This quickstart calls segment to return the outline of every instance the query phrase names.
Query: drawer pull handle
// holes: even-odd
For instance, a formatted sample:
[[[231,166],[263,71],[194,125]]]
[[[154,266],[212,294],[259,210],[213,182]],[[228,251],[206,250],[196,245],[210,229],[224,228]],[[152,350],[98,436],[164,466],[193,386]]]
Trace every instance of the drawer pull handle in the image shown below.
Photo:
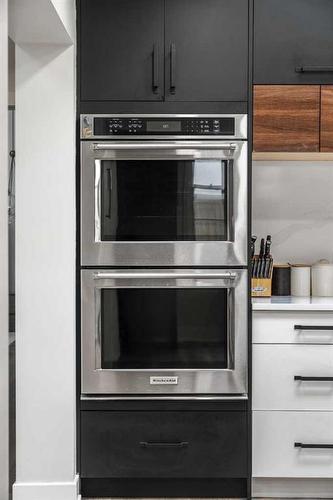
[[[300,73],[328,73],[333,72],[333,66],[307,66],[303,65],[305,66],[299,66],[295,67],[295,72]]]
[[[321,326],[311,325],[294,325],[294,330],[308,330],[329,331],[333,331],[333,326],[319,325]]]
[[[317,382],[315,381],[324,382],[333,382],[333,377],[327,377],[321,376],[323,377],[317,376],[303,376],[295,375],[294,378],[295,381],[310,381]]]
[[[187,447],[189,443],[187,441],[175,442],[154,442],[140,441],[140,446],[144,448],[182,448]]]
[[[294,445],[295,448],[310,449],[333,449],[333,444],[309,444],[297,442],[295,442]]]

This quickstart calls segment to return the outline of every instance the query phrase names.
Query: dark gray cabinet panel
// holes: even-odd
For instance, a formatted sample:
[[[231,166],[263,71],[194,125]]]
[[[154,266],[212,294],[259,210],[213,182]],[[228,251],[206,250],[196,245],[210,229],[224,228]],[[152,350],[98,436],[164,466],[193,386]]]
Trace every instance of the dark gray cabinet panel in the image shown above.
[[[81,416],[81,477],[86,478],[239,478],[247,476],[247,413],[239,411],[184,412],[166,411],[162,412],[148,411],[137,412],[107,411],[82,411]]]
[[[183,101],[247,101],[248,65],[248,0],[166,0],[165,15],[165,46],[166,60],[165,83],[165,94],[167,100]]]
[[[259,84],[310,84],[333,83],[333,0],[254,0],[254,83]]]
[[[248,71],[248,0],[80,0],[80,40],[79,49],[80,69],[79,73],[81,101],[127,101],[138,102],[142,101],[223,102],[236,102],[247,101]]]
[[[81,0],[80,5],[81,22],[80,27],[80,58],[81,100],[86,101],[92,100],[155,101],[162,100],[164,89],[164,0]]]

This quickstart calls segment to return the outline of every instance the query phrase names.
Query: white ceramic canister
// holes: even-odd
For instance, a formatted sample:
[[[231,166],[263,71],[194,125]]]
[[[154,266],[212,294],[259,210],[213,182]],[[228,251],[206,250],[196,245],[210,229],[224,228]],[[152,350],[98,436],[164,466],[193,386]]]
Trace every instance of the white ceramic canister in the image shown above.
[[[323,260],[318,262],[312,266],[312,295],[320,297],[329,297],[333,296],[333,264],[328,263],[328,261]]]
[[[304,264],[296,264],[291,266],[291,295],[297,297],[309,297],[311,294],[311,266]]]

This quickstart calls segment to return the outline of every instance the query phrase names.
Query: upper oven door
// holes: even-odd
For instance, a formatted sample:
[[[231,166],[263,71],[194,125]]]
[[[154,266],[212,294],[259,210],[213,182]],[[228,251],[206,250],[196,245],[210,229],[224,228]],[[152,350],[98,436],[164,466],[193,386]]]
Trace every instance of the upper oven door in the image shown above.
[[[247,266],[247,141],[160,141],[104,142],[88,141],[81,144],[81,256],[82,266]]]
[[[82,270],[82,394],[217,394],[240,395],[247,393],[247,269],[228,269],[219,270],[114,270],[106,269]]]

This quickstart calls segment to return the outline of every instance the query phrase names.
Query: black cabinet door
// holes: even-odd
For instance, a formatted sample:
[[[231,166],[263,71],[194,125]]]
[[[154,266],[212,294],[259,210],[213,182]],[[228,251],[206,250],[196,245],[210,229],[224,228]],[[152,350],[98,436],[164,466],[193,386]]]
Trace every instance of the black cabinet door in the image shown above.
[[[125,101],[154,101],[162,100],[164,92],[164,0],[81,0],[80,5],[81,16],[80,49],[81,64],[80,68],[81,90],[81,101],[93,100],[102,101],[114,100]]]
[[[248,49],[248,0],[166,0],[165,41],[166,66],[165,75],[165,90],[166,100],[181,101],[247,101]]]
[[[258,84],[316,84],[333,82],[333,0],[254,0],[254,81]]]
[[[239,411],[199,411],[195,412],[155,411],[126,412],[118,411],[82,411],[81,416],[81,477],[86,478],[238,478],[247,477],[247,413]]]

